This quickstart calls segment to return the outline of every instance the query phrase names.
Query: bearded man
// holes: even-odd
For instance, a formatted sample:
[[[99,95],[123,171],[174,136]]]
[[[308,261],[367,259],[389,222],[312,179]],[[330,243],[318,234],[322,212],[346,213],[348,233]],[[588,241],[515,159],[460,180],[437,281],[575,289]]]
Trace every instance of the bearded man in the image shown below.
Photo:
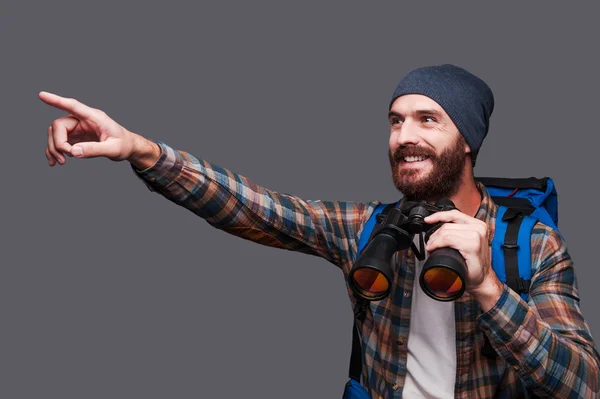
[[[426,252],[445,247],[455,248],[464,257],[467,267],[466,293],[454,302],[436,301],[425,295],[415,278],[424,264],[410,250],[397,253],[390,296],[371,304],[359,325],[363,354],[361,384],[372,398],[573,397],[598,397],[600,359],[587,324],[580,311],[574,268],[565,243],[557,231],[539,222],[531,234],[532,276],[528,303],[498,279],[491,266],[490,240],[493,236],[497,207],[484,186],[474,178],[473,170],[480,148],[487,133],[494,104],[493,92],[484,81],[462,68],[447,64],[416,69],[402,79],[394,92],[389,109],[390,132],[389,153],[393,182],[406,199],[434,202],[442,198],[451,199],[458,209],[434,213],[424,220],[429,224],[445,222],[427,241]],[[135,174],[153,191],[190,210],[217,228],[264,245],[316,255],[338,266],[346,279],[357,257],[357,245],[365,223],[380,202],[310,201],[264,188],[244,177],[180,150],[175,150],[161,141],[151,141],[120,126],[101,111],[90,108],[76,100],[41,92],[40,97],[44,102],[69,112],[69,116],[55,120],[49,128],[46,155],[51,166],[65,163],[65,154],[79,158],[106,157],[114,161],[129,160]],[[481,355],[486,338],[498,355],[491,357]],[[358,303],[349,287],[348,291],[353,307]]]

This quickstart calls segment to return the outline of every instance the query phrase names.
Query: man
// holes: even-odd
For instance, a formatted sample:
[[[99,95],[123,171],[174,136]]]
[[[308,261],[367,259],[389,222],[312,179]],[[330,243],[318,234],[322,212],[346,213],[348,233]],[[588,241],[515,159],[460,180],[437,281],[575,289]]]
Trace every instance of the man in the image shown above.
[[[493,93],[485,82],[463,69],[450,64],[416,69],[403,78],[395,90],[389,110],[390,127],[389,155],[394,183],[407,199],[434,201],[441,198],[450,198],[459,210],[435,213],[426,219],[426,223],[447,222],[432,235],[426,246],[427,253],[442,247],[454,247],[465,258],[468,270],[466,294],[454,302],[438,302],[428,298],[414,280],[422,265],[409,250],[398,253],[393,285],[389,296],[371,307],[360,327],[364,350],[362,383],[373,398],[409,398],[526,397],[530,395],[557,397],[598,397],[600,357],[580,310],[573,265],[561,235],[539,222],[532,233],[532,274],[529,303],[498,280],[491,266],[490,241],[494,233],[494,222],[497,208],[484,186],[474,180],[473,169],[479,150],[488,131],[489,119],[494,107]],[[177,151],[160,141],[152,142],[120,126],[101,111],[87,107],[77,101],[42,92],[39,96],[44,102],[69,112],[69,116],[55,120],[49,128],[46,155],[51,166],[65,163],[64,154],[85,158],[103,156],[115,161],[127,160],[149,189],[190,210],[215,227],[240,237],[266,245],[320,256],[340,267],[346,278],[357,256],[357,244],[364,224],[379,202],[307,201],[260,187],[248,179],[182,151]],[[487,336],[498,356],[485,357],[480,352]],[[349,290],[353,306],[357,302]]]

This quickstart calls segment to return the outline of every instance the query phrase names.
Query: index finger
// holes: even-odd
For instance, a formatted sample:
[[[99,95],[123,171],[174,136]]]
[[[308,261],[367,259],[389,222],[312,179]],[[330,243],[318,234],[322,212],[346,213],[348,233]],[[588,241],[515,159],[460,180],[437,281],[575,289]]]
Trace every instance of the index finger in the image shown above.
[[[93,116],[93,109],[78,101],[72,98],[68,98],[62,97],[52,93],[42,91],[38,95],[41,100],[50,105],[70,113],[76,117],[84,119],[91,119]]]
[[[440,211],[428,216],[424,220],[425,222],[430,224],[440,222],[450,222],[467,224],[468,223],[473,223],[473,218],[463,213],[456,209],[452,210],[446,211]]]

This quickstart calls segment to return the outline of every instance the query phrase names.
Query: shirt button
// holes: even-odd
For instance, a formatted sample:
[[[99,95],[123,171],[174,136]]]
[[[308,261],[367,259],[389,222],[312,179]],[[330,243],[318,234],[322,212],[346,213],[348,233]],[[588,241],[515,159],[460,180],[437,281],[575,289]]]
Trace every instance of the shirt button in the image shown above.
[[[409,298],[411,295],[411,293],[407,291],[404,291],[404,296],[405,298]]]
[[[412,257],[413,255],[413,251],[410,249],[408,249],[406,254],[407,254],[408,257]]]
[[[399,385],[398,383],[397,383],[393,385],[392,388],[394,391],[398,390],[400,386]]]
[[[406,342],[407,341],[403,338],[398,338],[397,343],[399,345],[404,345]]]

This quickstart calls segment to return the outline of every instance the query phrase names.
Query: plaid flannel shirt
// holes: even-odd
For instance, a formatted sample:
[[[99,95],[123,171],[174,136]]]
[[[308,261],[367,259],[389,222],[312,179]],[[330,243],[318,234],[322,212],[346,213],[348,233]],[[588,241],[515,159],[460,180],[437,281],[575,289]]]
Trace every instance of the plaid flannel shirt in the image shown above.
[[[559,233],[539,222],[534,228],[531,240],[532,276],[528,303],[505,285],[501,296],[493,308],[483,314],[474,298],[467,293],[455,302],[457,368],[455,386],[455,398],[520,398],[524,397],[587,398],[599,397],[599,370],[600,358],[589,329],[581,313],[574,267],[565,243]],[[206,220],[210,225],[239,237],[270,246],[319,256],[338,266],[346,278],[357,256],[357,245],[363,226],[379,202],[311,201],[269,190],[240,175],[195,157],[187,152],[175,150],[161,141],[155,141],[163,152],[153,167],[140,171],[132,166],[133,171],[149,188]],[[397,253],[398,264],[391,292],[387,299],[370,303],[365,321],[361,325],[363,354],[363,384],[374,398],[400,398],[405,380],[415,262],[414,254],[410,250]],[[493,237],[497,207],[491,199],[485,187],[478,184],[483,199],[475,217],[486,222]],[[485,334],[498,356],[486,357],[481,354]],[[351,303],[356,304],[349,288]]]

